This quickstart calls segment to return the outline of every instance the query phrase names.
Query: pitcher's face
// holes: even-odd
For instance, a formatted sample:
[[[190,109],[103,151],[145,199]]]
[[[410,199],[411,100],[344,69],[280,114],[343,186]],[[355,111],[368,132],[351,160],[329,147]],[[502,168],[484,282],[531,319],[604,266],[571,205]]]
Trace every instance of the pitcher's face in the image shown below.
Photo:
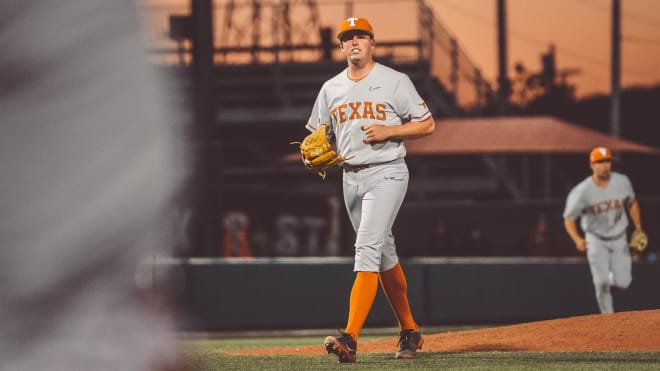
[[[375,47],[375,42],[369,34],[358,32],[348,32],[341,38],[340,48],[343,55],[348,58],[349,61],[353,63],[358,63],[361,61],[371,61],[373,54],[373,50]]]

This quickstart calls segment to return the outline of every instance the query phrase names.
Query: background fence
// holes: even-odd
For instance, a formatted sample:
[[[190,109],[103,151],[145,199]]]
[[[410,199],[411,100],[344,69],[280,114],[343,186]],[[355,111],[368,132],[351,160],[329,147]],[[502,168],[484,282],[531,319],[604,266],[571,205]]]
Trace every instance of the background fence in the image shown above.
[[[350,290],[353,283],[352,260],[345,258],[279,258],[244,260],[196,259],[162,262],[157,269],[174,268],[178,273],[181,316],[181,329],[191,331],[212,331],[258,329],[285,329],[340,328],[345,324]],[[598,313],[588,265],[584,258],[422,258],[401,261],[407,277],[409,299],[414,316],[421,326],[456,324],[499,324],[551,319]],[[657,283],[660,279],[660,264],[634,263],[633,268],[633,282],[629,289],[615,293],[615,311],[656,309],[660,306],[660,298],[657,294]],[[365,326],[397,326],[385,297],[379,292]]]

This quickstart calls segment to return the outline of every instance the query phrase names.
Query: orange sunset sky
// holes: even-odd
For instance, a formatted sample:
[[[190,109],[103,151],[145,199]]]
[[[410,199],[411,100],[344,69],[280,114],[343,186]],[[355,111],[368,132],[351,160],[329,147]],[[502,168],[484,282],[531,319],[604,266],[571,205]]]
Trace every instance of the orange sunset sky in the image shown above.
[[[531,72],[541,71],[540,55],[548,50],[550,43],[555,44],[556,56],[557,69],[580,69],[579,74],[571,76],[568,80],[577,86],[577,96],[582,97],[598,93],[605,94],[610,92],[611,26],[611,0],[507,0],[508,58],[509,78],[513,77],[514,64],[520,62]],[[648,86],[660,84],[660,0],[621,0],[621,26],[622,34],[621,57],[621,81],[624,88],[637,85]],[[458,41],[463,50],[481,70],[484,76],[495,86],[498,68],[497,61],[496,0],[426,0],[426,4],[433,9],[435,15]],[[374,26],[377,40],[384,40],[408,29],[412,26],[396,19],[414,20],[415,2],[411,0],[365,0],[352,2],[353,15],[367,18]],[[319,0],[321,24],[335,29],[346,14],[346,0]],[[179,10],[186,10],[190,0],[142,0],[141,4],[167,5]],[[216,15],[216,36],[223,17]],[[238,5],[251,4],[252,0],[236,1]],[[218,7],[227,2],[216,0],[213,5]],[[291,4],[299,5],[305,2],[289,0]],[[278,1],[259,0],[264,4]]]
[[[611,0],[507,0],[509,72],[515,62],[520,61],[530,70],[541,69],[540,54],[546,52],[550,43],[554,43],[556,48],[556,62],[558,68],[579,68],[582,72],[568,80],[576,83],[578,97],[597,93],[606,93],[610,92],[611,14]],[[621,59],[621,81],[623,86],[660,84],[660,0],[621,0],[621,28],[622,32]],[[481,68],[490,81],[494,81],[497,75],[496,14],[496,0],[434,0],[427,3],[435,9],[436,14],[458,38],[467,52]]]

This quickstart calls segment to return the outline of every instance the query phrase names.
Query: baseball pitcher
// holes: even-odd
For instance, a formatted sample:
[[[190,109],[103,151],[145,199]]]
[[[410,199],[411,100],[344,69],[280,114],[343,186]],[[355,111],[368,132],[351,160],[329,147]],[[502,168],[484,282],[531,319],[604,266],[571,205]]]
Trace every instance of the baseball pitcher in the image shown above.
[[[318,165],[326,159],[330,166],[339,165],[343,170],[343,192],[345,205],[356,234],[354,270],[356,274],[351,292],[347,327],[338,337],[328,336],[323,343],[327,351],[338,356],[340,362],[355,362],[358,337],[375,298],[380,282],[395,314],[400,328],[400,338],[395,358],[414,358],[424,342],[419,327],[414,320],[408,303],[406,279],[399,262],[391,229],[407,190],[409,172],[404,158],[407,153],[402,139],[423,137],[434,132],[435,124],[428,108],[408,76],[374,61],[373,55],[376,45],[373,28],[365,18],[350,17],[342,22],[337,36],[342,54],[347,58],[347,68],[324,83],[319,93],[306,126],[309,131],[326,133],[336,139],[337,153],[320,157],[323,161],[306,157],[315,151],[301,149],[306,166],[323,177],[326,165]]]

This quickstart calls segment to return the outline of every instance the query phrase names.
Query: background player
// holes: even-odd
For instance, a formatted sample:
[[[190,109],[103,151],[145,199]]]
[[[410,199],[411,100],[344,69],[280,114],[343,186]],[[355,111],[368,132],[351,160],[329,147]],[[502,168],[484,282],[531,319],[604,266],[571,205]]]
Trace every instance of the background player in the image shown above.
[[[574,187],[569,193],[563,215],[565,228],[579,252],[586,252],[593,280],[597,302],[601,313],[614,313],[611,287],[625,289],[631,284],[631,256],[628,247],[626,230],[629,223],[626,213],[627,207],[636,230],[642,231],[640,208],[635,196],[631,182],[626,175],[611,171],[612,151],[603,147],[597,147],[590,153],[590,160],[592,175]],[[583,239],[578,232],[576,220],[579,216],[581,220],[581,227],[585,234]]]
[[[419,95],[408,76],[378,63],[373,60],[375,45],[373,28],[365,18],[348,18],[340,24],[338,36],[341,52],[347,59],[348,67],[336,76],[325,82],[318,95],[306,127],[311,131],[326,123],[330,123],[330,134],[335,136],[339,154],[350,159],[343,163],[343,189],[345,205],[356,234],[354,271],[357,272],[351,293],[348,320],[345,330],[337,337],[330,336],[325,339],[326,351],[338,355],[340,362],[355,362],[358,337],[376,296],[379,280],[397,318],[400,329],[399,351],[395,354],[395,358],[414,358],[423,343],[421,332],[411,313],[407,297],[407,283],[399,262],[391,229],[406,193],[409,173],[404,158],[407,153],[402,139],[423,137],[433,132],[435,123],[425,103]]]

